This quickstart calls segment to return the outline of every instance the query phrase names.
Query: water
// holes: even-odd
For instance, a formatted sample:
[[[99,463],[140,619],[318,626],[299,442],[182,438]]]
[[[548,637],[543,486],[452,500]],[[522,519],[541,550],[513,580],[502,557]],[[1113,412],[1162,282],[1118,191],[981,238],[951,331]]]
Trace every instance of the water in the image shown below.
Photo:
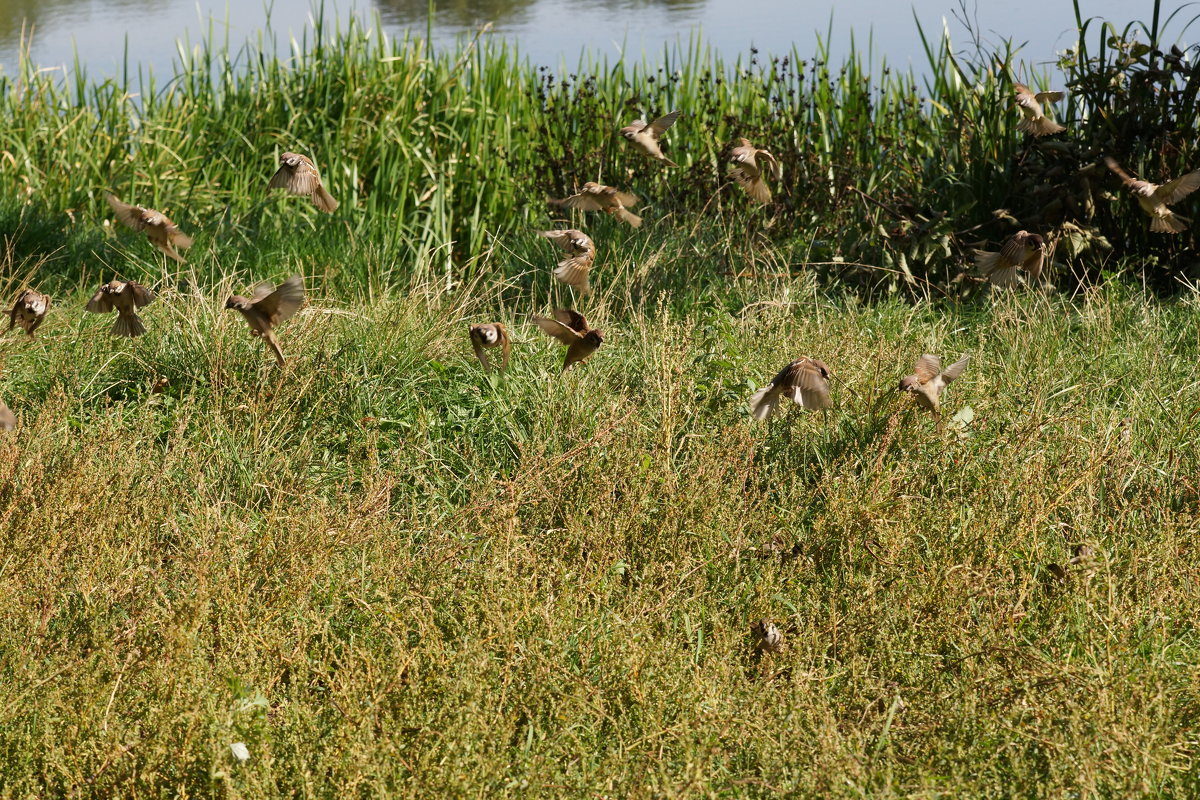
[[[574,66],[583,48],[613,60],[623,52],[655,54],[701,30],[706,41],[731,58],[754,47],[768,53],[787,53],[794,44],[803,59],[816,53],[818,35],[824,38],[832,20],[831,51],[835,61],[847,51],[852,29],[860,48],[873,39],[873,52],[895,66],[923,68],[924,58],[914,14],[932,35],[941,32],[944,19],[958,47],[971,40],[955,0],[916,0],[911,5],[893,0],[859,0],[837,4],[836,0],[443,0],[434,14],[432,32],[435,45],[448,45],[475,32],[482,23],[493,22],[492,35],[516,40],[522,54],[537,64]],[[150,66],[159,74],[170,73],[180,39],[194,45],[211,29],[234,48],[265,25],[268,15],[267,4],[253,1],[167,0],[0,0],[0,74],[14,75],[22,36],[32,27],[31,58],[36,64],[49,68],[73,64],[75,51],[92,78],[118,75],[127,42],[131,67]],[[967,15],[984,44],[994,46],[1006,36],[1024,44],[1023,60],[1049,68],[1058,53],[1074,44],[1074,15],[1071,0],[1014,0],[969,5]],[[426,35],[429,8],[426,0],[358,0],[357,5],[326,3],[326,15],[346,19],[352,14],[369,21],[376,10],[389,33]],[[269,15],[282,54],[286,52],[289,34],[299,38],[310,24],[310,0],[274,0]],[[1084,13],[1123,24],[1137,18],[1149,23],[1153,4],[1104,0],[1080,0]]]

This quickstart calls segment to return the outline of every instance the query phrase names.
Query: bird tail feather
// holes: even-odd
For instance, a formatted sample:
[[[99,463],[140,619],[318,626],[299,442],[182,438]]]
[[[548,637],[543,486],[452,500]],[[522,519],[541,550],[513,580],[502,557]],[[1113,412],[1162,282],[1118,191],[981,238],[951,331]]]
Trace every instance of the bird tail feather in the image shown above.
[[[1152,218],[1150,228],[1152,232],[1173,233],[1181,233],[1185,231],[1187,227],[1183,220],[1185,219],[1172,212],[1165,216],[1156,216]]]
[[[111,330],[112,335],[120,337],[133,338],[141,336],[147,331],[140,317],[133,313],[125,314],[119,313]]]
[[[328,213],[333,213],[339,205],[338,201],[326,190],[324,186],[318,186],[312,197],[314,203],[319,210]]]
[[[639,228],[643,221],[641,217],[631,212],[624,208],[618,208],[615,213],[623,221],[635,228]]]

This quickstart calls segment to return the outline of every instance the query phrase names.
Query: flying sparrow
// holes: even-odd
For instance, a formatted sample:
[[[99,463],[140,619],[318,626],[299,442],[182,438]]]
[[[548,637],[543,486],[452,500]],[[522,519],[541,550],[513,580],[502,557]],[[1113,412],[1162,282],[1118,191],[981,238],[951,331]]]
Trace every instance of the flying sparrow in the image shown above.
[[[776,158],[768,151],[756,148],[748,139],[740,138],[739,145],[730,150],[730,161],[735,165],[730,174],[752,199],[765,205],[771,201],[771,193],[763,178],[764,171],[769,171],[776,181],[781,180],[782,170]]]
[[[1018,124],[1018,130],[1039,137],[1058,133],[1064,131],[1065,127],[1045,117],[1043,113],[1043,103],[1052,103],[1060,100],[1065,96],[1062,91],[1034,93],[1024,84],[1017,83],[1013,85],[1017,103],[1023,118]]]
[[[664,163],[669,166],[674,167],[678,166],[664,155],[658,141],[662,134],[672,126],[679,117],[680,111],[676,110],[656,119],[648,124],[643,120],[639,119],[620,129],[619,134],[648,156]]]
[[[549,200],[553,204],[588,211],[604,211],[620,219],[635,228],[641,227],[642,222],[641,218],[626,209],[634,206],[640,201],[636,196],[596,182],[587,181],[578,193],[562,200]]]
[[[268,282],[258,284],[254,289],[250,298],[233,295],[226,300],[225,308],[239,310],[251,329],[251,335],[263,338],[271,348],[280,367],[285,364],[285,359],[274,333],[274,328],[291,317],[303,304],[305,297],[302,277],[298,274],[290,277],[276,288]]]
[[[484,349],[502,347],[502,361],[500,371],[506,370],[508,365],[511,347],[511,341],[505,326],[501,323],[474,325],[469,327],[469,334],[475,354],[485,370],[490,370],[490,365]]]
[[[903,378],[898,385],[898,391],[910,393],[921,407],[932,412],[940,432],[942,428],[940,408],[941,404],[941,396],[947,386],[961,375],[971,356],[965,356],[945,370],[941,371],[941,362],[939,356],[924,354],[915,362],[914,373]]]
[[[145,232],[148,239],[158,250],[179,263],[186,263],[174,248],[185,249],[191,247],[194,241],[182,232],[169,218],[157,211],[139,206],[125,204],[110,193],[106,195],[108,203],[120,221],[135,231]]]
[[[324,187],[314,162],[304,155],[286,152],[280,156],[280,166],[268,184],[268,189],[285,189],[293,195],[309,196],[318,209],[327,213],[333,213],[339,204]]]
[[[538,231],[539,235],[550,239],[561,248],[568,253],[567,257],[560,261],[553,273],[555,278],[579,291],[583,296],[590,292],[589,271],[595,259],[596,249],[590,237],[578,230],[570,229],[560,230]]]
[[[1124,184],[1137,198],[1139,204],[1144,212],[1151,217],[1150,228],[1151,232],[1180,233],[1186,230],[1190,219],[1174,213],[1168,206],[1183,199],[1200,187],[1200,170],[1194,171],[1160,186],[1146,181],[1134,178],[1124,171],[1116,161],[1105,155],[1104,160],[1109,169],[1119,176]]]
[[[1039,279],[1045,259],[1045,242],[1042,236],[1022,230],[1010,237],[1004,244],[999,252],[976,251],[976,264],[981,273],[995,286],[1006,287],[1015,285],[1019,271],[1023,271],[1027,274],[1029,282],[1036,283]]]
[[[558,309],[553,312],[554,319],[533,315],[533,322],[545,332],[567,347],[562,371],[566,371],[572,364],[583,361],[598,349],[603,342],[602,332],[589,327],[583,315],[576,311],[568,309]]]
[[[147,331],[136,309],[150,304],[155,298],[154,293],[144,286],[133,281],[123,282],[115,279],[99,287],[99,288],[86,305],[85,310],[94,313],[106,313],[117,310],[117,318],[111,330],[113,336],[132,338],[142,335]]]
[[[768,385],[754,393],[750,399],[752,417],[757,420],[769,419],[776,411],[781,401],[789,396],[796,404],[809,409],[827,409],[832,407],[828,380],[831,372],[824,362],[802,356],[781,369]]]
[[[751,632],[754,643],[755,651],[760,654],[768,653],[777,654],[781,652],[783,647],[783,637],[776,625],[763,618],[754,623],[751,627]]]
[[[9,332],[16,326],[20,326],[30,338],[34,338],[34,332],[42,323],[51,303],[51,297],[26,288],[17,299],[10,313]]]

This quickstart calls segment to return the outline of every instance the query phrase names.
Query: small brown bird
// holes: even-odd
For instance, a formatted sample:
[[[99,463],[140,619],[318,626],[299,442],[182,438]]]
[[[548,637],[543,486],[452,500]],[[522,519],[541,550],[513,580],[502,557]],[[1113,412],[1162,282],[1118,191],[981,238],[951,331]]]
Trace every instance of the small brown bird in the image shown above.
[[[1058,133],[1064,131],[1065,127],[1045,117],[1043,111],[1043,103],[1052,103],[1060,100],[1065,96],[1062,91],[1034,93],[1024,84],[1017,83],[1013,85],[1017,104],[1023,117],[1018,124],[1018,130],[1039,137]]]
[[[505,326],[501,323],[494,323],[469,326],[469,334],[475,354],[485,370],[491,369],[485,350],[497,347],[502,347],[502,360],[500,371],[506,370],[508,365],[511,347],[510,338]]]
[[[0,401],[0,429],[5,430],[13,430],[16,426],[17,422],[14,414],[8,406],[2,401]]]
[[[545,332],[567,347],[562,371],[566,371],[572,364],[583,361],[598,349],[603,342],[603,336],[600,330],[590,328],[583,315],[576,311],[568,309],[558,309],[553,312],[554,319],[533,315],[533,322]]]
[[[158,250],[179,263],[186,263],[174,248],[185,249],[193,246],[193,240],[182,232],[169,218],[157,211],[139,206],[125,204],[110,193],[106,196],[109,204],[120,221],[135,231],[144,232],[149,240]]]
[[[1038,282],[1044,264],[1045,254],[1045,242],[1042,236],[1022,230],[1010,237],[1004,244],[999,252],[976,251],[976,264],[981,273],[995,286],[1008,287],[1016,284],[1018,271],[1025,271],[1029,282],[1034,284]]]
[[[339,204],[325,188],[313,161],[304,155],[286,152],[280,156],[280,166],[268,184],[268,189],[284,189],[294,195],[310,197],[317,208],[325,213],[333,213]]]
[[[921,407],[933,412],[939,430],[943,430],[940,410],[942,394],[947,386],[961,375],[971,356],[965,356],[945,370],[941,371],[941,362],[939,356],[926,354],[917,359],[914,369],[914,373],[903,378],[898,385],[898,391],[910,393]]]
[[[304,303],[305,296],[303,278],[298,274],[290,277],[276,288],[268,282],[258,284],[254,289],[250,298],[233,295],[226,300],[225,309],[237,309],[243,315],[251,330],[251,335],[263,338],[271,348],[280,366],[285,364],[284,356],[274,333],[274,328],[291,317]]]
[[[779,371],[769,384],[753,394],[750,399],[752,417],[757,420],[769,419],[776,411],[781,401],[789,396],[796,404],[809,409],[827,409],[833,407],[829,392],[829,379],[831,372],[824,362],[806,357],[802,357],[793,361]]]
[[[34,332],[42,323],[51,303],[51,298],[47,295],[39,293],[30,289],[25,289],[17,299],[10,313],[9,332],[16,326],[20,326],[30,338],[34,338]]]
[[[154,293],[144,286],[133,281],[123,282],[115,279],[100,287],[86,305],[85,310],[94,313],[106,313],[117,310],[117,318],[111,330],[112,335],[120,337],[139,337],[147,331],[136,309],[150,304],[155,298]]]
[[[621,129],[618,133],[648,156],[664,163],[668,166],[675,167],[679,166],[664,155],[659,144],[659,137],[676,122],[681,112],[677,110],[656,119],[649,124],[639,118]]]
[[[1146,181],[1134,178],[1124,171],[1116,161],[1105,155],[1104,160],[1109,169],[1119,176],[1124,184],[1136,197],[1141,208],[1151,218],[1150,227],[1151,232],[1172,233],[1183,233],[1191,219],[1174,213],[1168,206],[1183,199],[1200,187],[1200,170],[1194,171],[1160,186]]]
[[[783,648],[783,637],[776,625],[763,618],[754,623],[751,627],[751,632],[754,643],[755,651],[760,654],[779,654]]]
[[[730,150],[730,161],[735,165],[730,174],[752,199],[765,205],[771,201],[771,191],[763,179],[763,172],[768,170],[776,181],[782,179],[782,169],[776,158],[768,151],[756,148],[748,139],[739,138],[739,145]]]
[[[567,257],[560,261],[553,273],[555,278],[579,291],[583,296],[590,292],[589,271],[595,259],[596,249],[592,239],[580,231],[569,228],[569,230],[560,230],[538,231],[539,235],[551,240],[562,249],[568,253]]]
[[[620,219],[635,228],[641,227],[642,219],[626,209],[636,205],[640,201],[636,196],[596,182],[587,181],[578,193],[562,200],[549,200],[553,204],[588,211],[604,211]]]

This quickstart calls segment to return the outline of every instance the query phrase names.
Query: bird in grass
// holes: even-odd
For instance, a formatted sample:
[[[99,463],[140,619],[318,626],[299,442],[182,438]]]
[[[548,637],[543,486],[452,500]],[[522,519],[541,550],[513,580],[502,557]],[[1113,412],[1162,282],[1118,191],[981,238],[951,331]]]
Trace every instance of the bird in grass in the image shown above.
[[[642,218],[626,210],[639,202],[639,198],[632,194],[620,191],[612,187],[589,181],[582,186],[578,193],[562,200],[550,199],[552,204],[588,211],[603,211],[618,218],[635,228],[641,227]]]
[[[511,347],[511,341],[505,326],[501,323],[494,323],[469,326],[469,334],[475,354],[485,370],[491,369],[485,350],[498,347],[502,347],[502,360],[499,370],[503,371],[507,369]]]
[[[556,279],[585,295],[590,292],[589,271],[595,259],[596,249],[595,245],[590,237],[578,230],[556,230],[538,231],[539,235],[551,240],[569,255],[559,262],[553,274]]]
[[[268,189],[286,189],[290,194],[310,197],[317,208],[325,213],[333,213],[339,204],[325,188],[313,161],[304,155],[286,152],[280,156],[280,166],[269,182]]]
[[[5,430],[11,430],[15,429],[17,423],[15,415],[7,405],[2,401],[0,401],[0,429]]]
[[[31,289],[25,289],[17,299],[10,313],[10,323],[8,332],[17,326],[21,327],[30,338],[34,338],[34,332],[42,323],[51,303],[51,298],[47,295],[39,293]]]
[[[981,273],[995,286],[1008,287],[1016,284],[1018,272],[1025,272],[1030,283],[1035,283],[1039,280],[1045,259],[1045,242],[1042,236],[1022,230],[1010,237],[1004,244],[999,252],[976,251],[976,264]]]
[[[751,627],[751,634],[754,641],[754,648],[757,654],[779,654],[783,648],[783,637],[776,625],[764,618],[755,622]]]
[[[172,221],[160,212],[135,205],[125,204],[111,193],[106,195],[108,203],[120,221],[135,231],[144,232],[149,240],[158,250],[179,263],[186,263],[176,250],[190,248],[194,241],[182,232]]]
[[[1017,125],[1018,130],[1038,137],[1055,134],[1064,131],[1065,127],[1051,120],[1044,116],[1043,105],[1059,101],[1065,96],[1062,91],[1033,93],[1025,84],[1017,83],[1013,86],[1017,103],[1022,115],[1022,119]]]
[[[553,319],[535,315],[531,319],[543,331],[568,347],[562,369],[563,373],[573,364],[584,361],[603,344],[603,336],[601,331],[590,327],[583,315],[572,309],[558,309],[553,312]]]
[[[672,167],[679,166],[666,157],[660,147],[659,140],[663,133],[673,125],[680,115],[680,111],[676,110],[656,119],[649,123],[641,119],[636,120],[619,130],[620,135],[648,156]]]
[[[940,358],[936,355],[924,354],[916,362],[913,374],[903,377],[897,390],[912,394],[918,405],[932,413],[937,423],[938,430],[942,431],[941,408],[941,396],[947,386],[961,375],[969,361],[970,357],[965,356],[943,371]]]
[[[764,205],[771,201],[771,191],[763,179],[764,172],[769,172],[777,182],[782,179],[782,169],[776,158],[768,151],[756,148],[748,139],[739,138],[739,145],[731,149],[729,160],[735,165],[730,174],[752,199]]]
[[[810,409],[828,409],[833,407],[829,392],[829,379],[831,372],[824,362],[806,357],[800,357],[781,369],[768,385],[760,389],[750,397],[751,416],[757,420],[768,420],[776,411],[783,398],[790,398],[799,406]]]
[[[277,287],[267,282],[260,283],[253,290],[250,298],[234,295],[230,296],[225,303],[225,309],[235,309],[242,314],[250,328],[252,336],[261,337],[271,348],[280,367],[285,364],[285,359],[274,332],[274,328],[291,317],[304,304],[305,296],[303,280],[300,275],[293,275]]]
[[[1109,169],[1121,178],[1123,183],[1136,197],[1141,208],[1151,218],[1150,227],[1151,232],[1172,233],[1183,233],[1191,219],[1174,213],[1168,206],[1183,199],[1200,187],[1200,170],[1194,171],[1162,185],[1134,178],[1124,171],[1118,163],[1109,156],[1105,156],[1104,160]]]
[[[155,294],[143,285],[132,281],[123,282],[115,279],[99,287],[99,288],[85,306],[85,310],[92,313],[106,313],[116,310],[117,318],[111,330],[113,336],[133,338],[145,334],[146,328],[136,310],[149,304],[155,299]]]

